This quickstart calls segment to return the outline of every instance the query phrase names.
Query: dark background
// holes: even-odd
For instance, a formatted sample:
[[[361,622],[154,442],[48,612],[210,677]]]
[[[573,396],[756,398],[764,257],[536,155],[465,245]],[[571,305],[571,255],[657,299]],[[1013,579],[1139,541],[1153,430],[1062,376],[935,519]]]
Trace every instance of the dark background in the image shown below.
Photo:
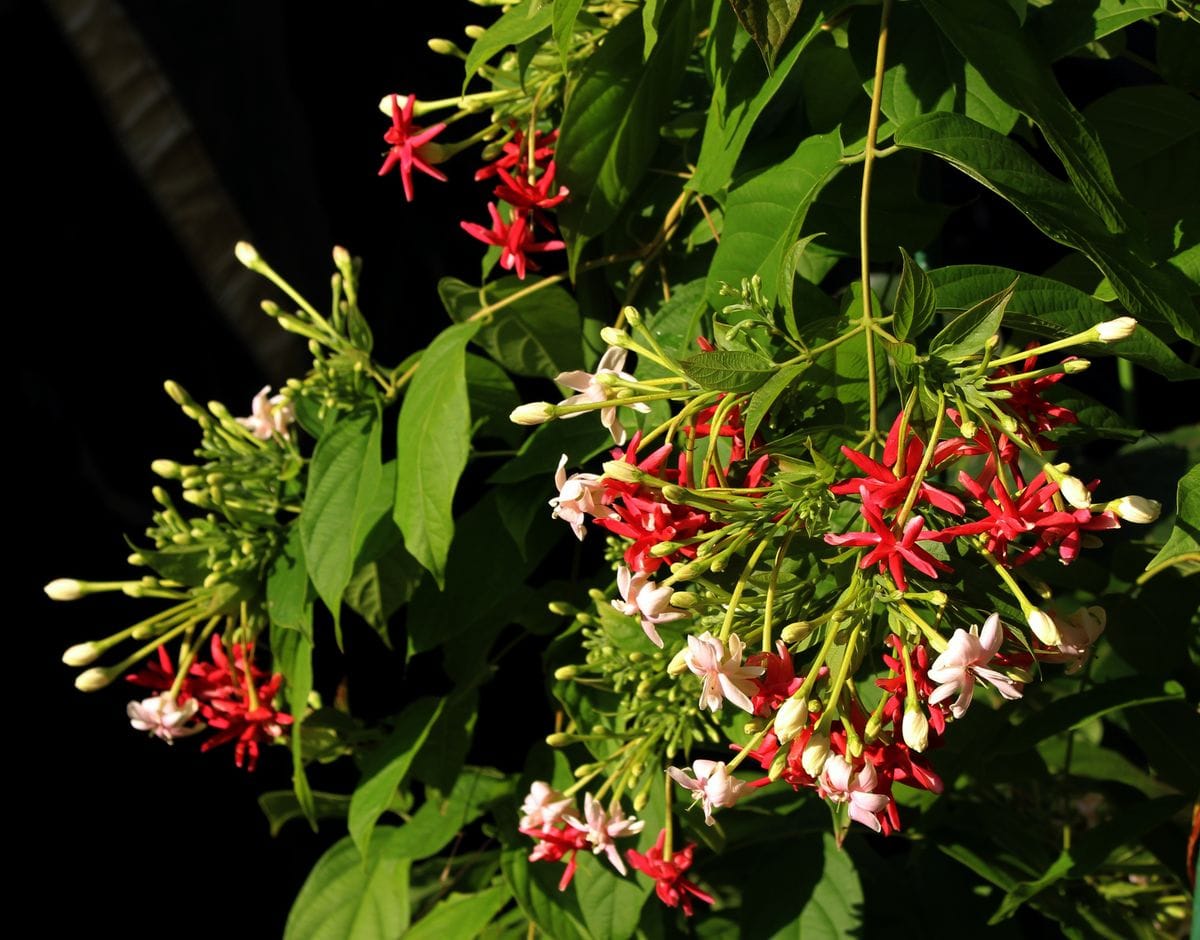
[[[8,445],[9,496],[16,513],[18,612],[10,618],[7,663],[20,680],[10,703],[17,736],[9,751],[10,813],[26,835],[14,860],[31,886],[61,894],[64,902],[37,915],[54,928],[173,936],[279,934],[293,897],[320,851],[342,834],[332,825],[315,837],[295,823],[272,841],[255,799],[261,791],[289,787],[290,762],[282,749],[270,749],[253,776],[234,769],[228,748],[203,755],[188,741],[170,750],[129,730],[123,711],[131,693],[116,687],[86,697],[71,687],[75,671],[58,663],[63,648],[122,628],[146,608],[117,595],[57,606],[41,596],[40,585],[63,576],[101,580],[127,577],[125,535],[137,538],[152,513],[150,460],[190,454],[194,428],[160,390],[173,377],[201,400],[218,399],[244,414],[257,388],[305,369],[305,352],[256,311],[269,287],[232,261],[232,242],[244,237],[320,307],[328,289],[330,245],[342,244],[366,260],[363,301],[386,363],[423,344],[447,322],[435,291],[439,276],[477,277],[481,247],[459,230],[459,219],[484,220],[487,188],[470,180],[475,158],[466,153],[444,167],[453,180],[445,184],[417,175],[415,203],[405,204],[399,178],[377,178],[387,120],[375,106],[384,93],[415,91],[421,98],[450,96],[461,81],[461,64],[426,50],[430,35],[460,40],[465,23],[489,21],[489,11],[461,3],[360,2],[349,6],[224,0],[60,2],[0,2],[0,40],[5,81],[8,226],[6,352],[15,359],[17,425]],[[1008,207],[948,173],[943,181],[950,202],[961,202],[938,249],[938,264],[970,260],[1041,272],[1061,253]],[[143,183],[95,83],[124,94],[138,81],[171,96],[190,122],[178,136],[162,135],[162,158],[145,161],[175,214]],[[1080,105],[1102,93],[1081,64],[1061,77]],[[1188,410],[1178,395],[1170,407],[1142,413],[1157,428],[1171,427]],[[1110,363],[1084,376],[1094,393],[1114,387]],[[1165,390],[1152,376],[1138,375],[1150,402]],[[360,646],[351,655],[375,656],[379,649]],[[992,233],[981,257],[978,231]]]

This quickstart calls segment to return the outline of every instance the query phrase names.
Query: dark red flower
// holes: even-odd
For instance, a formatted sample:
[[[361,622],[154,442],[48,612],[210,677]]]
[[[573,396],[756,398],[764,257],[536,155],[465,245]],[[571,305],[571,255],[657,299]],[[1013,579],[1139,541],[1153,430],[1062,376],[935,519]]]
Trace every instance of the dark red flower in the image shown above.
[[[876,686],[890,694],[884,709],[884,717],[899,727],[902,720],[907,691],[906,669],[901,652],[903,641],[896,634],[890,634],[884,641],[894,651],[895,655],[883,654],[882,659],[893,675],[886,679],[875,679]],[[927,649],[922,643],[910,650],[914,687],[918,697],[924,702],[937,686],[928,677],[929,659]],[[943,735],[945,727],[945,706],[929,706],[929,722],[936,735]]]
[[[936,579],[938,570],[949,574],[953,570],[949,565],[935,558],[917,545],[918,541],[938,540],[940,533],[932,531],[922,534],[924,520],[919,515],[908,519],[898,539],[873,504],[865,486],[859,488],[862,501],[860,511],[870,527],[870,532],[852,532],[839,535],[831,533],[825,535],[824,540],[831,545],[874,546],[860,559],[859,568],[866,568],[876,563],[881,573],[888,570],[898,590],[908,591],[903,569],[906,562],[928,577]]]
[[[692,896],[710,905],[715,900],[683,875],[692,866],[695,843],[690,843],[682,849],[674,852],[669,859],[663,857],[666,831],[662,830],[652,848],[644,855],[634,850],[627,850],[626,856],[631,866],[654,880],[656,893],[660,900],[669,907],[681,907],[686,917],[694,914]]]
[[[464,221],[459,223],[466,232],[484,243],[501,248],[500,265],[505,270],[515,270],[519,279],[524,279],[527,269],[539,270],[539,266],[526,256],[530,252],[545,252],[565,249],[565,244],[562,240],[534,241],[529,214],[513,209],[510,221],[505,222],[494,203],[488,203],[488,210],[492,220],[492,228],[488,229],[478,224]]]
[[[1078,423],[1076,415],[1068,408],[1050,403],[1044,397],[1044,392],[1061,380],[1065,373],[1059,373],[998,384],[998,388],[1009,391],[1012,396],[1000,401],[1001,406],[1012,412],[1015,416],[1035,432],[1045,432],[1066,424]],[[1036,370],[1037,356],[1029,356],[1019,368],[1004,366],[996,369],[993,376],[1002,377]],[[1027,348],[1033,348],[1038,344],[1032,341]],[[1068,357],[1067,361],[1076,357]]]
[[[423,153],[422,148],[433,140],[445,127],[445,123],[439,123],[425,129],[412,124],[412,117],[416,97],[407,95],[402,109],[396,95],[391,96],[393,126],[384,134],[384,140],[390,145],[390,149],[379,171],[379,175],[386,175],[394,166],[398,166],[406,199],[411,203],[413,196],[412,171],[413,167],[438,180],[445,181],[447,177],[431,165],[426,158],[431,155],[427,150]]]
[[[534,213],[538,221],[545,225],[550,226],[548,219],[539,211],[555,208],[567,198],[570,189],[561,186],[553,196],[550,191],[554,184],[556,166],[553,159],[542,174],[534,181],[530,181],[527,175],[523,174],[512,175],[502,168],[497,170],[502,182],[494,188],[494,195],[519,210]]]
[[[522,828],[520,832],[536,840],[536,844],[529,857],[530,862],[545,861],[559,861],[569,853],[569,858],[558,886],[560,891],[564,891],[570,883],[575,873],[577,865],[576,855],[579,850],[589,848],[587,832],[568,826],[558,828],[540,829]]]
[[[527,173],[529,150],[526,137],[522,131],[516,130],[512,139],[502,145],[500,157],[476,171],[474,178],[478,181],[494,176],[501,170],[516,170],[517,174]],[[546,133],[535,131],[533,158],[535,166],[544,166],[553,156],[558,133],[556,129]]]
[[[765,670],[763,675],[752,681],[757,690],[751,701],[754,707],[754,714],[760,717],[768,717],[776,712],[780,707],[802,684],[803,679],[796,676],[790,651],[780,640],[777,644],[778,653],[762,652],[753,654],[746,659],[746,665],[761,667]]]

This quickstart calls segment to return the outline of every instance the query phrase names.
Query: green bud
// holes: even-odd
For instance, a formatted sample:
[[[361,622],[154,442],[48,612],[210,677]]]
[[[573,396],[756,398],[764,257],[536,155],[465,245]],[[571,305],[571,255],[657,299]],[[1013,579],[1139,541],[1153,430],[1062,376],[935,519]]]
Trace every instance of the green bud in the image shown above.
[[[792,644],[800,642],[807,638],[813,629],[813,624],[807,621],[796,621],[784,627],[780,635],[784,642],[788,644]]]
[[[74,684],[79,691],[89,692],[99,690],[109,685],[113,677],[107,670],[96,667],[87,670],[76,677]]]
[[[95,661],[103,651],[102,647],[96,643],[91,641],[70,646],[62,655],[62,662],[69,666],[78,667],[87,665]]]
[[[622,308],[622,313],[626,322],[633,327],[640,325],[642,321],[641,315],[635,307],[631,306],[626,306]]]
[[[574,679],[578,671],[577,666],[573,665],[566,665],[555,670],[554,674],[554,678],[559,681],[568,681]]]
[[[670,605],[677,608],[685,609],[689,609],[695,606],[698,602],[696,595],[690,592],[682,591],[678,591],[671,594]]]
[[[248,268],[253,269],[260,264],[261,259],[256,249],[249,243],[245,241],[239,241],[235,246],[235,255],[238,261]]]
[[[557,616],[570,617],[575,616],[578,611],[578,608],[566,601],[552,601],[548,606],[549,611]]]
[[[181,475],[181,468],[179,464],[174,461],[163,459],[157,459],[152,462],[151,467],[152,472],[165,479],[178,479]]]
[[[467,37],[473,40],[478,40],[486,33],[486,29],[484,27],[477,25],[468,25],[464,28],[464,32]]]
[[[611,346],[622,348],[627,348],[630,342],[630,338],[624,331],[618,330],[612,327],[604,327],[601,331],[600,336],[603,342]]]

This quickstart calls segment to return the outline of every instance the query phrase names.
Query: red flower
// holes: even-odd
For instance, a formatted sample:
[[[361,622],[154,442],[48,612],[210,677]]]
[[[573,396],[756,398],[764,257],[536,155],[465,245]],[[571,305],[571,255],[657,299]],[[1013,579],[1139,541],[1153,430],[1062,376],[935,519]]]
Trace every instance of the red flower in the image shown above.
[[[924,521],[920,516],[914,516],[905,524],[899,540],[872,503],[866,487],[859,488],[862,501],[861,512],[871,528],[871,532],[853,532],[840,535],[829,533],[823,538],[830,545],[874,546],[871,551],[863,555],[859,563],[861,569],[877,563],[881,573],[887,569],[899,591],[908,591],[904,575],[904,562],[928,577],[936,579],[938,570],[947,573],[954,571],[949,565],[935,558],[916,544],[920,540],[938,540],[939,532],[922,533]]]
[[[413,197],[412,172],[413,167],[442,182],[448,178],[425,159],[431,154],[422,152],[423,146],[428,144],[446,127],[443,122],[424,129],[412,124],[412,116],[416,98],[412,95],[406,96],[403,108],[399,105],[398,96],[391,95],[393,126],[384,134],[384,139],[391,147],[379,172],[379,176],[386,175],[395,165],[399,168],[406,200],[411,202]]]
[[[1037,432],[1044,432],[1066,424],[1078,423],[1076,415],[1065,407],[1053,404],[1045,400],[1043,393],[1063,378],[1065,373],[1059,373],[998,384],[998,388],[1009,391],[1012,396],[999,402],[1030,428]],[[994,376],[1001,377],[1033,371],[1036,367],[1037,356],[1029,356],[1019,370],[1006,366],[995,369]],[[1038,344],[1032,341],[1027,348],[1033,348]],[[1076,357],[1068,357],[1067,361]]]
[[[527,268],[538,270],[539,266],[525,256],[529,252],[543,252],[565,249],[565,243],[560,240],[536,242],[531,229],[529,214],[513,209],[511,221],[506,223],[494,203],[489,203],[488,208],[492,221],[492,228],[488,229],[475,223],[460,222],[461,227],[471,235],[484,243],[501,248],[500,265],[505,270],[516,270],[518,278],[524,279]]]
[[[502,144],[502,156],[490,164],[484,166],[475,173],[474,180],[479,181],[495,175],[501,170],[511,170],[516,169],[518,173],[528,172],[528,149],[525,136],[522,131],[516,130],[512,139]],[[535,131],[533,159],[535,166],[542,166],[553,157],[558,131],[556,129],[546,133]]]
[[[884,642],[894,650],[895,656],[884,654],[882,658],[885,664],[893,674],[890,678],[874,680],[877,687],[890,694],[884,708],[884,717],[898,726],[902,720],[907,690],[906,668],[900,651],[903,642],[896,634],[890,634]],[[926,700],[937,686],[926,676],[929,665],[927,648],[920,643],[910,653],[915,691],[921,700]],[[929,721],[936,735],[943,735],[945,728],[945,708],[941,706],[929,706]]]
[[[673,852],[669,860],[663,857],[666,831],[662,830],[652,848],[644,855],[634,850],[627,850],[626,856],[631,866],[656,881],[655,891],[660,900],[669,907],[681,907],[686,917],[694,914],[692,895],[709,905],[715,900],[685,878],[684,873],[692,866],[695,843],[690,843],[681,850]]]
[[[555,208],[567,198],[569,191],[566,187],[560,187],[555,195],[549,194],[554,182],[556,167],[552,159],[546,169],[534,182],[530,182],[526,174],[511,175],[504,169],[496,170],[503,183],[494,189],[494,195],[508,203],[518,210],[532,212],[543,225],[550,227],[548,220],[537,211]]]
[[[537,843],[529,857],[530,862],[545,861],[560,861],[566,854],[571,853],[558,886],[560,891],[564,891],[570,883],[575,873],[577,865],[576,855],[579,850],[589,848],[586,831],[565,826],[561,828],[537,829],[519,829],[522,833],[535,839]]]
[[[764,674],[758,678],[751,680],[757,688],[756,694],[750,698],[755,710],[753,714],[760,717],[768,717],[776,712],[780,707],[800,686],[803,680],[796,676],[790,651],[782,641],[778,641],[777,646],[778,653],[760,652],[747,657],[745,665],[765,668]]]

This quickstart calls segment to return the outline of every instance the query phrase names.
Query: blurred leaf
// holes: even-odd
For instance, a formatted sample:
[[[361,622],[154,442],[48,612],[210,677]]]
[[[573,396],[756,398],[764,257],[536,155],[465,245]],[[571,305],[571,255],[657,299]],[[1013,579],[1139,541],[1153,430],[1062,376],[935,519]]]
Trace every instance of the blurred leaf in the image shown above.
[[[482,892],[469,894],[452,894],[436,904],[428,914],[419,920],[404,934],[405,940],[453,940],[457,938],[477,937],[481,931],[510,898],[510,894],[506,886],[501,884]]]
[[[506,883],[525,916],[552,940],[590,940],[590,935],[584,926],[582,913],[573,891],[558,892],[557,881],[560,876],[559,866],[542,863],[529,863],[526,845],[503,851],[501,858],[501,867]],[[596,865],[600,862],[585,858],[580,860],[581,865],[591,861]]]
[[[462,89],[465,94],[467,86],[478,70],[497,54],[506,48],[518,45],[542,31],[551,27],[554,14],[554,5],[533,0],[523,0],[508,8],[503,14],[472,46],[468,53],[464,66],[465,74]]]
[[[566,452],[571,466],[580,466],[612,445],[611,436],[594,416],[581,415],[582,420],[556,420],[537,428],[523,443],[516,457],[507,462],[491,475],[488,482],[498,484],[516,483],[536,476],[544,476],[547,480],[551,479],[561,455]]]
[[[749,34],[758,48],[769,72],[773,67],[780,51],[801,10],[803,0],[729,0],[742,26]]]
[[[1143,581],[1169,566],[1179,566],[1184,573],[1193,573],[1200,569],[1200,465],[1192,467],[1179,483],[1177,492],[1175,525],[1166,543],[1149,563],[1145,574],[1138,581]]]

